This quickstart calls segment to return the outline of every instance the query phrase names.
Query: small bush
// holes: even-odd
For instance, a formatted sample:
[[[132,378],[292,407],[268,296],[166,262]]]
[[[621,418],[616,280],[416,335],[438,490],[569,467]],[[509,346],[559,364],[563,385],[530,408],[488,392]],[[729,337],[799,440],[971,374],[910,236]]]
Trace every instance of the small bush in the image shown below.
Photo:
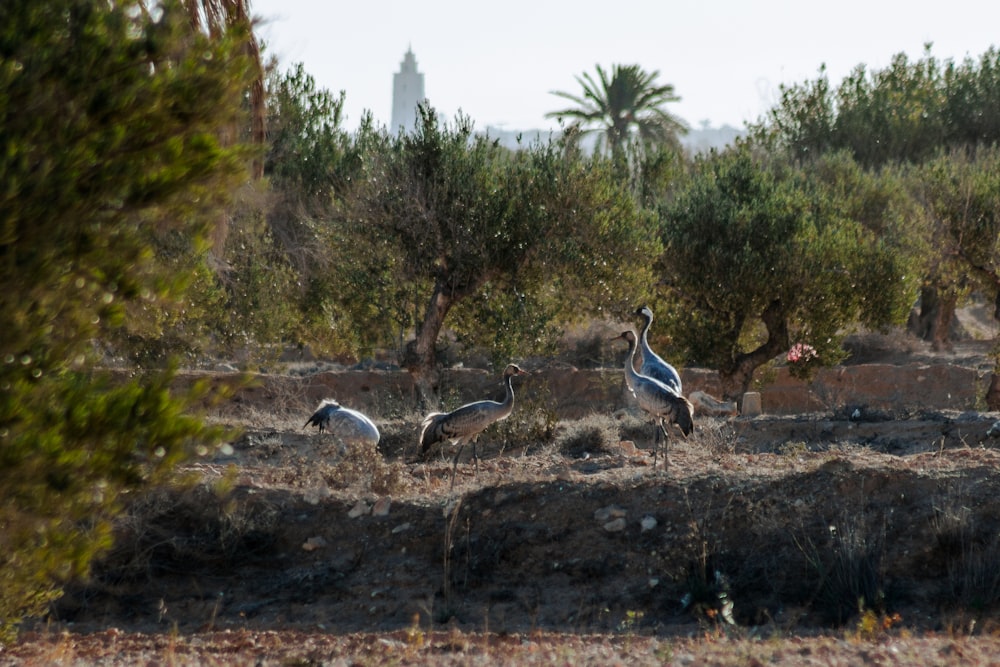
[[[331,464],[323,466],[321,474],[325,482],[333,488],[368,490],[382,495],[391,493],[399,488],[402,478],[402,467],[400,463],[387,461],[380,452],[378,447],[356,446],[347,448],[342,457]]]
[[[609,454],[618,451],[620,440],[618,430],[618,425],[611,417],[595,414],[576,421],[565,422],[563,428],[556,434],[555,443],[558,451],[563,455],[574,458],[580,458],[587,454],[595,455],[600,454]]]
[[[652,443],[655,436],[655,429],[658,428],[647,419],[642,418],[630,412],[623,412],[618,415],[618,431],[621,440],[629,440],[639,445]]]

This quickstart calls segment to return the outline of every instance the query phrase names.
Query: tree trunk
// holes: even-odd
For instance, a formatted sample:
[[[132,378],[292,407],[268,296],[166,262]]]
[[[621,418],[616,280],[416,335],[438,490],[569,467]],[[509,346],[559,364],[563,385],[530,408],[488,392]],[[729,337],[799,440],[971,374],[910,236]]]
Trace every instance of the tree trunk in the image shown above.
[[[422,410],[436,409],[439,404],[438,395],[440,376],[435,354],[437,341],[447,314],[455,300],[453,295],[447,293],[440,285],[436,285],[414,339],[406,343],[401,365],[411,374],[417,394],[418,408]]]
[[[957,306],[957,297],[952,295],[942,297],[939,291],[933,286],[928,286],[921,289],[920,309],[918,314],[911,318],[908,328],[913,334],[926,341],[930,342],[933,350],[938,351],[950,351],[952,348],[951,329]]]
[[[1000,411],[1000,373],[995,369],[991,376],[990,384],[985,397],[986,404],[989,411]]]
[[[741,403],[743,394],[749,390],[755,369],[788,350],[790,344],[787,317],[780,301],[776,300],[769,305],[760,316],[768,332],[768,338],[762,345],[750,352],[738,355],[730,367],[719,372],[723,398]]]

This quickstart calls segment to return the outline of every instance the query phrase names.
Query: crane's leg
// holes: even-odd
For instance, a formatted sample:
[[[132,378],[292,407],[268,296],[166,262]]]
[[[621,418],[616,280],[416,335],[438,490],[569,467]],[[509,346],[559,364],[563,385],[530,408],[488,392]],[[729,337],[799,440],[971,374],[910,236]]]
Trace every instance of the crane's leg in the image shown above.
[[[658,424],[658,422],[654,422],[654,426],[656,429],[654,433],[653,450],[654,457],[653,464],[653,470],[655,471],[657,463],[658,457],[658,452],[660,437],[661,433]]]
[[[658,423],[658,430],[657,434],[659,437],[662,433],[664,445],[664,469],[666,470],[669,466],[669,437],[662,419]]]
[[[451,489],[453,489],[457,471],[457,466],[460,456],[465,445],[465,441],[461,441],[459,445],[458,450],[455,456],[453,464],[453,469],[451,481]]]

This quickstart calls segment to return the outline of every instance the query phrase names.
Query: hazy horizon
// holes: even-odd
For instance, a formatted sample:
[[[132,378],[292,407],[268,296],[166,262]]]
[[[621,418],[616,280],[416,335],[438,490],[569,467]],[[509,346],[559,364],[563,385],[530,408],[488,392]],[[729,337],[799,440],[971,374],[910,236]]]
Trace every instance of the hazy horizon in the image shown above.
[[[847,0],[827,9],[789,0],[763,0],[753,3],[732,0],[676,5],[629,2],[612,5],[584,0],[572,3],[542,3],[511,0],[499,6],[443,0],[420,3],[385,0],[341,6],[298,0],[254,0],[251,7],[268,54],[277,56],[282,72],[301,61],[319,86],[335,93],[346,92],[346,128],[356,127],[364,110],[370,110],[377,122],[388,125],[391,113],[392,79],[409,47],[413,49],[431,106],[450,119],[459,111],[471,117],[477,126],[513,130],[558,130],[558,123],[544,115],[569,103],[551,91],[582,92],[575,77],[615,64],[637,64],[649,71],[659,70],[659,84],[672,84],[682,100],[667,109],[697,130],[706,120],[711,127],[741,127],[756,120],[777,102],[780,86],[814,80],[824,64],[829,81],[836,86],[859,64],[870,70],[886,68],[896,54],[904,52],[911,61],[923,58],[925,43],[933,43],[931,54],[940,61],[978,58],[999,40],[1000,5],[957,0],[944,6],[924,0],[873,3]]]

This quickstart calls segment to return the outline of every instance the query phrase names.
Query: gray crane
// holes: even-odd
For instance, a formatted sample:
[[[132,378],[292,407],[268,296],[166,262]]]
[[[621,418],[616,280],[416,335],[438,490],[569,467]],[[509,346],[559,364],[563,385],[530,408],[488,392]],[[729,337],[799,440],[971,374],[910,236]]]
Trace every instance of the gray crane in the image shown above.
[[[639,335],[639,344],[642,358],[639,373],[655,379],[675,390],[677,394],[682,394],[682,385],[680,376],[677,370],[653,351],[650,347],[648,341],[648,332],[653,320],[653,313],[648,306],[643,305],[634,313],[644,318],[644,324]]]
[[[380,434],[374,423],[365,415],[357,411],[342,406],[333,399],[324,399],[313,414],[307,421],[304,426],[316,425],[321,433],[325,430],[331,433],[340,440],[342,448],[346,446],[361,446],[365,445],[376,446],[380,439]]]
[[[458,447],[453,466],[452,481],[453,486],[459,457],[465,445],[472,442],[473,456],[478,473],[478,459],[476,444],[479,434],[492,424],[509,416],[512,412],[514,404],[512,377],[516,375],[525,375],[529,373],[510,363],[503,372],[503,379],[506,389],[504,401],[483,400],[464,405],[448,413],[432,412],[423,419],[420,437],[421,458],[425,458],[433,445],[440,442],[450,442]]]
[[[664,422],[677,424],[686,437],[694,430],[692,404],[672,388],[656,379],[639,373],[634,368],[634,358],[637,342],[635,332],[628,330],[611,340],[625,340],[630,347],[624,366],[626,383],[638,402],[640,408],[649,415],[657,426],[653,447],[654,455],[653,467],[656,467],[658,446],[661,434],[665,440],[665,465],[669,463],[666,440],[668,436]]]

